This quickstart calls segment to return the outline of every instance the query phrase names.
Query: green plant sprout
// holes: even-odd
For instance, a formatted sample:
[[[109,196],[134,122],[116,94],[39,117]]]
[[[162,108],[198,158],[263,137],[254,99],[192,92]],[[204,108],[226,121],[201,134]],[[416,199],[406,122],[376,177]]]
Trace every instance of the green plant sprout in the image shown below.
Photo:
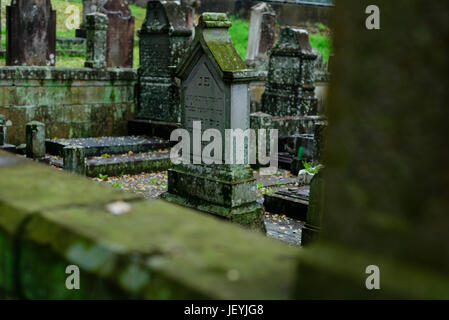
[[[303,161],[303,164],[304,168],[308,173],[313,174],[317,174],[322,167],[322,165],[321,164],[315,165],[313,163],[309,163],[305,161]]]

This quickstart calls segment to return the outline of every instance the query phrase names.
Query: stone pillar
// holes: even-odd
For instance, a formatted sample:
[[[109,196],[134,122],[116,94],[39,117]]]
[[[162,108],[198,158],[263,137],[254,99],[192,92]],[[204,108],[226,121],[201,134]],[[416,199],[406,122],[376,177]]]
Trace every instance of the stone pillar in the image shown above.
[[[70,146],[64,147],[63,152],[63,156],[64,170],[65,170],[82,175],[86,175],[86,163],[85,158],[86,160],[85,152],[84,148],[76,145],[72,145]]]
[[[323,211],[324,184],[323,171],[326,169],[321,169],[312,179],[310,186],[309,204],[307,214],[306,222],[302,230],[301,245],[309,245],[319,239],[320,234],[322,225]]]
[[[75,31],[76,37],[85,38],[86,38],[87,34],[86,24],[87,22],[87,15],[96,12],[98,12],[103,4],[104,0],[83,0],[83,4],[82,21],[80,28]]]
[[[182,154],[184,161],[168,172],[168,192],[163,196],[166,200],[214,214],[251,228],[264,230],[263,208],[257,201],[257,184],[247,160],[248,146],[243,142],[231,156],[229,152],[231,145],[227,144],[228,129],[248,130],[250,126],[249,111],[250,106],[249,83],[252,79],[246,72],[246,66],[233,46],[228,31],[231,24],[226,15],[217,13],[203,13],[196,31],[196,37],[182,63],[179,65],[177,75],[181,80],[182,127],[190,133],[191,143],[197,145]],[[213,138],[222,143],[217,147],[223,149],[206,152],[202,143],[194,140],[201,136],[208,129],[215,129]],[[243,163],[235,161],[240,155]],[[197,127],[200,122],[201,128]]]
[[[4,115],[0,114],[0,146],[4,145],[6,142],[6,119]]]
[[[7,26],[6,53],[6,65],[10,66],[15,65],[44,66],[54,66],[56,58],[56,12],[52,10],[51,0],[15,0],[11,5],[6,7],[6,22]]]
[[[268,52],[273,47],[275,40],[276,14],[269,4],[262,2],[251,8],[250,27],[248,37],[248,42],[246,60],[247,65],[257,67],[264,65],[268,62]]]
[[[407,0],[407,6],[398,1],[380,0],[375,3],[381,10],[381,30],[369,30],[360,24],[367,18],[364,10],[373,3],[367,0],[355,1],[339,1],[335,8],[334,48],[336,57],[332,62],[332,73],[327,112],[329,121],[325,152],[325,160],[322,229],[320,240],[300,254],[296,295],[296,299],[449,299],[449,232],[449,146],[447,121],[449,117],[448,98],[448,62],[449,44],[449,29],[447,17],[449,1]],[[364,283],[372,284],[368,276],[379,274],[380,290],[368,290]],[[380,273],[366,273],[367,266],[377,266]]]
[[[266,152],[266,157],[270,157],[271,143],[270,130],[274,128],[273,123],[273,116],[260,112],[250,114],[250,129],[254,130],[255,138],[254,143],[251,144],[251,158],[255,160],[255,164],[251,163],[253,168],[267,167],[270,166],[270,163],[260,163],[259,150],[262,150],[264,145]],[[265,138],[263,135],[259,135],[259,130],[266,130]],[[258,138],[262,137],[262,141]]]
[[[33,159],[38,160],[44,158],[46,154],[45,139],[45,124],[35,121],[33,121],[26,124],[26,156]]]
[[[92,68],[97,68],[99,69],[107,67],[106,58],[106,37],[108,21],[108,17],[105,15],[97,12],[86,15],[86,20],[87,38],[86,43],[86,56],[85,67]]]
[[[139,43],[140,49],[139,90],[138,108],[136,118],[140,120],[150,120],[151,124],[148,130],[154,135],[161,136],[161,132],[165,132],[164,128],[176,129],[180,121],[180,111],[179,88],[176,82],[174,72],[189,45],[192,32],[186,21],[185,9],[176,2],[168,2],[150,1],[148,3],[146,19],[138,33],[140,39]],[[162,137],[169,138],[170,132]]]

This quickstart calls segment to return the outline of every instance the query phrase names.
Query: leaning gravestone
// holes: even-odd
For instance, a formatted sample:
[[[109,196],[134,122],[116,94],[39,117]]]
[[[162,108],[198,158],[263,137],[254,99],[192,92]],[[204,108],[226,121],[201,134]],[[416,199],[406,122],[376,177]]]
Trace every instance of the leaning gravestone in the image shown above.
[[[11,5],[6,7],[7,11],[6,15],[7,19],[6,23],[7,27],[7,39],[6,44],[7,48],[6,55],[6,65],[54,66],[56,57],[56,12],[52,10],[51,0],[15,0]]]
[[[133,68],[134,34],[134,18],[131,13],[128,2],[127,0],[108,0],[100,10],[100,12],[106,14],[109,20],[107,36],[107,67],[124,67]]]
[[[197,134],[203,135],[205,129],[216,129],[221,135],[213,139],[224,139],[227,129],[240,129],[245,130],[249,128],[249,83],[252,79],[244,71],[246,66],[233,46],[228,31],[231,24],[225,14],[215,13],[204,13],[200,18],[194,42],[178,69],[178,75],[182,81],[182,127],[189,131],[192,141]],[[187,157],[184,153],[182,158],[189,159],[188,163],[178,164],[168,175],[168,192],[163,196],[167,200],[220,216],[230,220],[252,228],[263,229],[263,207],[257,203],[256,181],[248,164],[222,164],[228,153],[222,150],[222,157],[214,154],[215,159],[220,158],[217,164],[191,164],[196,160],[201,159],[201,151],[194,147]],[[200,131],[194,127],[194,121],[200,121],[202,127]]]
[[[148,131],[153,135],[169,138],[171,130],[177,128],[180,121],[179,94],[179,88],[175,80],[174,72],[181,58],[189,46],[192,32],[187,23],[185,9],[177,2],[171,2],[149,1],[147,8],[147,17],[138,33],[140,38],[139,99],[139,104],[136,119],[151,121]]]
[[[246,58],[246,63],[251,66],[256,66],[265,64],[268,60],[268,52],[273,47],[275,40],[276,14],[269,4],[262,2],[251,8],[250,28],[249,30],[247,51]]]

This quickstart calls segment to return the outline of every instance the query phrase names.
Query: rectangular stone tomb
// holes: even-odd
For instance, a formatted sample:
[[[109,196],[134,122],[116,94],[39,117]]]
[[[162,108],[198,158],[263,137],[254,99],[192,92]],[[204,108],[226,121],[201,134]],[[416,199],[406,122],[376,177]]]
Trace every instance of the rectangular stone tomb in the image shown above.
[[[165,171],[172,167],[173,164],[170,158],[170,151],[165,151],[163,152],[152,152],[133,154],[129,154],[113,155],[109,157],[91,157],[86,159],[86,176],[91,177],[98,177],[99,175],[116,176],[123,174],[134,174],[158,172]],[[57,167],[63,168],[63,158],[53,158],[50,163]]]
[[[308,208],[309,204],[309,196],[310,186],[305,186],[303,187],[290,187],[284,188],[276,193],[264,195],[264,205],[267,212],[278,214],[285,214],[285,215],[302,221],[306,221]]]
[[[46,140],[46,145],[47,153],[54,155],[62,156],[64,147],[72,145],[82,147],[85,151],[85,156],[99,156],[103,154],[121,154],[131,152],[136,153],[153,151],[161,149],[165,149],[171,147],[171,143],[166,140],[158,138],[153,138],[134,136],[126,136],[122,137],[79,138],[75,139],[52,139]]]

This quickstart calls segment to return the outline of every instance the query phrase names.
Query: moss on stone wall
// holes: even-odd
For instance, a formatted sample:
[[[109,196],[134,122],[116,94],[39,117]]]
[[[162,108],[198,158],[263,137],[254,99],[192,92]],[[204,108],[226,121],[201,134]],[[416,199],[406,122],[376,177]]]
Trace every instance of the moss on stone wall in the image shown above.
[[[118,298],[177,299],[189,298],[216,299],[283,299],[291,297],[295,276],[297,250],[286,245],[219,219],[162,201],[151,202],[106,186],[96,184],[84,178],[63,172],[26,160],[18,160],[4,153],[0,153],[0,249],[8,255],[0,257],[0,289],[13,296],[34,299],[95,299]],[[66,275],[65,270],[68,265],[78,265],[81,271],[81,289],[70,291],[65,288]],[[131,211],[120,215],[111,214],[106,206],[117,201],[124,201],[131,205]]]
[[[30,121],[37,120],[46,124],[46,134],[48,138],[69,138],[93,136],[118,135],[125,135],[127,131],[127,121],[134,115],[135,105],[135,85],[137,81],[137,72],[132,69],[117,69],[97,70],[85,68],[77,69],[71,69],[40,67],[0,67],[0,114],[5,114],[6,118],[12,122],[12,126],[8,128],[7,143],[16,144],[25,143],[25,124]]]

